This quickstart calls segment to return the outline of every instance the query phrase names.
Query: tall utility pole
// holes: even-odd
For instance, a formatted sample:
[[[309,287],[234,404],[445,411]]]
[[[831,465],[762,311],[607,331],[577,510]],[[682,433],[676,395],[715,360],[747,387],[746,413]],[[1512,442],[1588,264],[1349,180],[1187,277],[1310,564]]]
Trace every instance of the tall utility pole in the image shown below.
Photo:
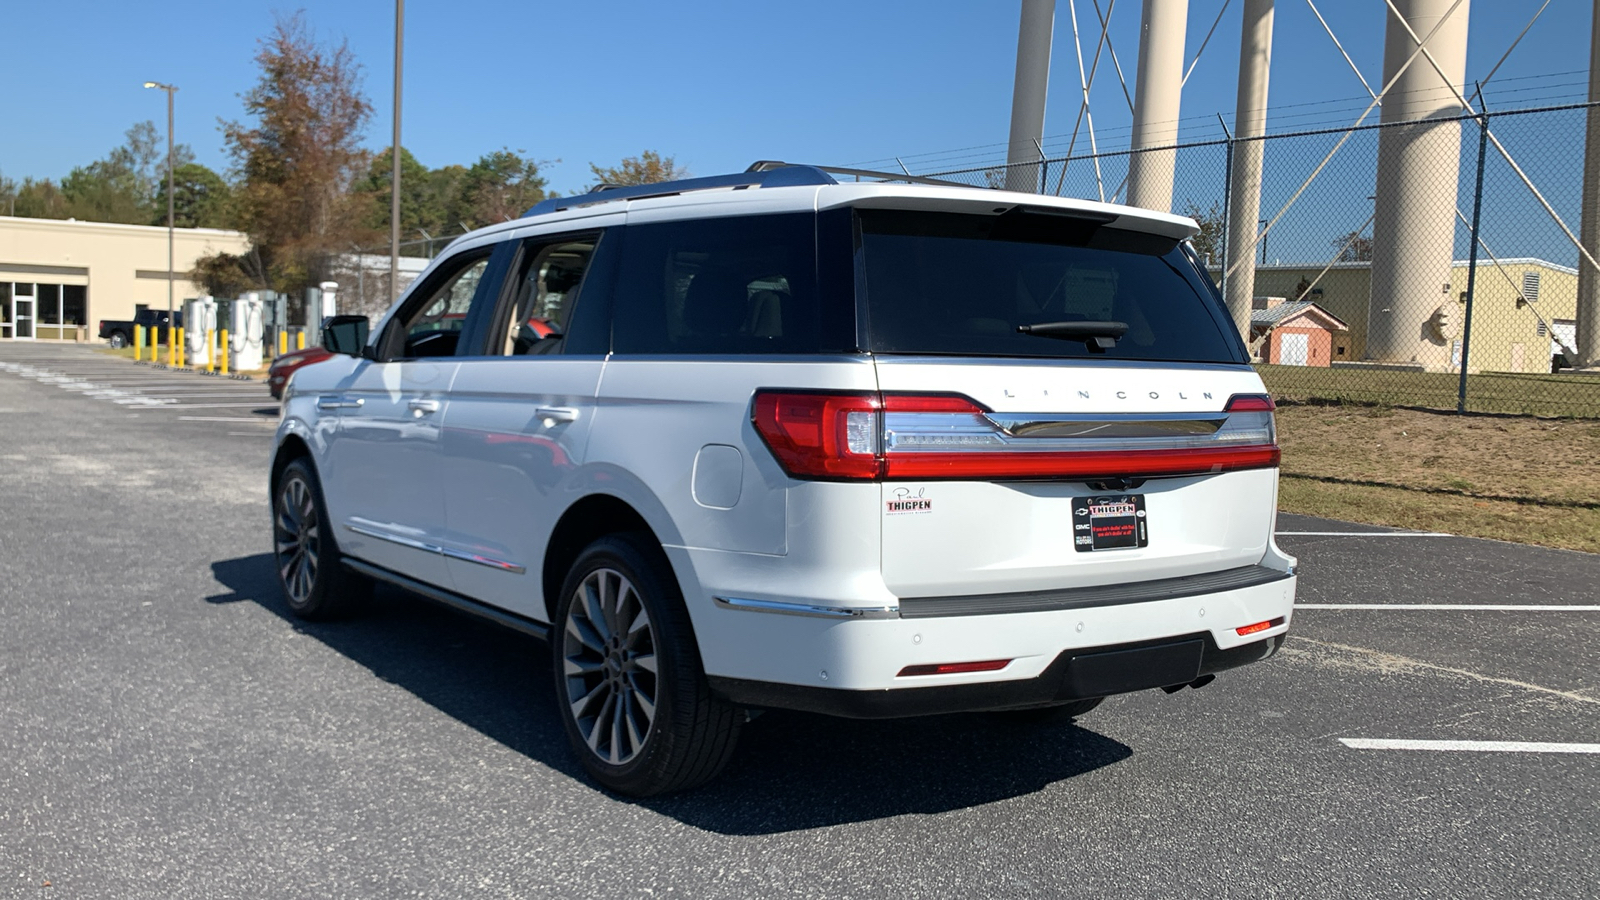
[[[1274,0],[1245,0],[1242,21],[1232,164],[1229,180],[1227,243],[1224,254],[1225,296],[1227,308],[1241,337],[1249,341],[1256,269],[1253,241],[1264,221],[1259,218],[1264,141],[1259,140],[1266,128],[1274,17]],[[1262,264],[1266,262],[1266,239],[1260,238]]]
[[[1041,193],[1040,159],[1052,42],[1055,0],[1022,0],[1005,184],[1006,190]]]
[[[393,119],[393,137],[391,159],[391,215],[390,276],[391,302],[399,297],[399,255],[401,192],[401,119],[402,63],[404,0],[396,0],[395,23]]]
[[[174,173],[174,95],[177,90],[176,86],[150,81],[143,83],[146,89],[158,88],[164,90],[167,96],[167,149],[168,237],[168,321],[169,345],[175,326],[175,302],[174,298],[175,260],[175,204]]]
[[[1143,0],[1132,132],[1129,162],[1127,204],[1166,213],[1171,211],[1176,155],[1176,150],[1144,150],[1151,147],[1169,147],[1177,143],[1184,59],[1188,0]]]

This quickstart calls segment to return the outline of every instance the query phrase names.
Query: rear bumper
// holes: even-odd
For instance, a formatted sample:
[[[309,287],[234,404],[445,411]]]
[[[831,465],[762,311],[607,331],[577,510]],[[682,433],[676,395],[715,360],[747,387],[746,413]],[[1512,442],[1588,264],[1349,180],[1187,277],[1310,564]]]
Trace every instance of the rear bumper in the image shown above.
[[[878,690],[843,690],[711,676],[710,688],[722,698],[743,706],[791,709],[851,718],[891,718],[964,712],[1028,708],[1159,687],[1182,686],[1206,675],[1264,660],[1274,655],[1283,644],[1286,634],[1221,650],[1206,632],[1172,638],[1125,645],[1064,651],[1037,677],[1018,680]]]

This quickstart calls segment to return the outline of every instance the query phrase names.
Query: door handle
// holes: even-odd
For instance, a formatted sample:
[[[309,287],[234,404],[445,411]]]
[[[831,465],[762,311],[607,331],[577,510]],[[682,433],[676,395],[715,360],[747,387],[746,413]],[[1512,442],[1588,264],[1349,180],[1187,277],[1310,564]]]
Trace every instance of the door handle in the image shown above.
[[[319,411],[328,411],[349,408],[361,408],[364,403],[364,398],[350,399],[338,396],[322,396],[317,399],[317,407]]]
[[[558,422],[574,422],[578,417],[579,413],[577,409],[565,407],[538,407],[535,411],[536,417],[545,421],[547,426]]]
[[[408,402],[408,406],[417,417],[434,413],[440,409],[440,404],[437,400],[425,399],[413,399]]]

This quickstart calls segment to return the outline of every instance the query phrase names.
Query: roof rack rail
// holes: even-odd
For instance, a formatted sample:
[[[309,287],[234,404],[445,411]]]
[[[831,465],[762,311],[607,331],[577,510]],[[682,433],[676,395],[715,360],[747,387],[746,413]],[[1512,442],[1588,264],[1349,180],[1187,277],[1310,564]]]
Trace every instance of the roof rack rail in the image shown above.
[[[532,216],[620,200],[671,196],[692,191],[728,188],[770,187],[831,185],[840,183],[833,175],[944,186],[971,187],[962,183],[901,174],[838,167],[792,164],[779,161],[760,160],[741,173],[626,186],[602,183],[583,194],[546,199],[527,210],[523,216]]]
[[[870,179],[942,186],[971,188],[973,185],[948,180],[912,175],[908,172],[898,173],[843,167],[819,165],[806,166],[831,175],[841,175],[852,176],[858,179]],[[762,160],[752,164],[747,171],[752,172],[767,171],[793,165],[782,161]]]

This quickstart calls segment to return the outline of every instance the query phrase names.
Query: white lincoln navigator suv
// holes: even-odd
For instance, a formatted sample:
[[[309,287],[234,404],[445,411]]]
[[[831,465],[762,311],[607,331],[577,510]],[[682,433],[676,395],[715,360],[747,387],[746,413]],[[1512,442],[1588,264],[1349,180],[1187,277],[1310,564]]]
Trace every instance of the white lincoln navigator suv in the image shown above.
[[[1292,614],[1296,563],[1273,544],[1279,454],[1270,399],[1191,247],[1192,220],[1132,208],[807,166],[762,162],[741,174],[592,192],[543,202],[522,218],[458,238],[375,326],[348,315],[325,323],[330,360],[298,370],[287,390],[271,474],[276,560],[289,607],[305,618],[340,614],[378,579],[550,640],[557,705],[575,752],[602,786],[636,796],[689,788],[714,776],[728,760],[750,709],[789,708],[860,718],[983,710],[1080,715],[1115,693],[1206,684],[1216,672],[1268,658],[1281,646]]]

